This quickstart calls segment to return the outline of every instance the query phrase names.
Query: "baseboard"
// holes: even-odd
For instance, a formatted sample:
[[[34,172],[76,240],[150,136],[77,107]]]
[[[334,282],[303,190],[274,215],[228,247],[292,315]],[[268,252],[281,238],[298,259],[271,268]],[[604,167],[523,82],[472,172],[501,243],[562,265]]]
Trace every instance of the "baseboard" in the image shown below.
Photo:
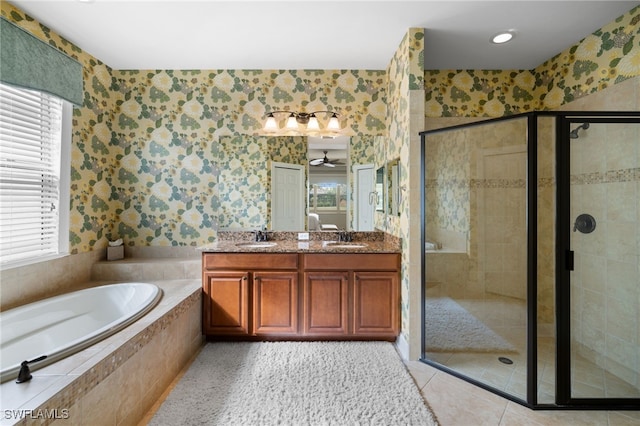
[[[403,334],[400,334],[396,340],[395,345],[398,352],[403,360],[410,360],[409,353],[409,345],[405,338]]]

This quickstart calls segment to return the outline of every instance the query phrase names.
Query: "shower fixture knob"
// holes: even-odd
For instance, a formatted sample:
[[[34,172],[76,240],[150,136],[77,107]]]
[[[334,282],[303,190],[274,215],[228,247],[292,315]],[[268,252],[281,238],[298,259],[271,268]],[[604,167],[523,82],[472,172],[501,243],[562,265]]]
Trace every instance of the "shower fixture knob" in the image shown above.
[[[594,231],[596,227],[596,221],[594,217],[588,214],[580,214],[576,219],[574,225],[573,232],[579,231],[580,232],[586,234],[590,233]]]

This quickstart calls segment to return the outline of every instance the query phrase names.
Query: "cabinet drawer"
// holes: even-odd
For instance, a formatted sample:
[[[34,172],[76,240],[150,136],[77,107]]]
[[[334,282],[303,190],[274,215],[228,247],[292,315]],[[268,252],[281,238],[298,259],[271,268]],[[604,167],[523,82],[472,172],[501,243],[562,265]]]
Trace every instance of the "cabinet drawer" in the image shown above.
[[[238,254],[236,253],[205,253],[203,256],[203,267],[207,270],[215,269],[238,270],[270,270],[297,269],[298,265],[298,254],[290,253]]]
[[[341,253],[339,254],[308,254],[303,256],[303,268],[306,270],[343,270],[382,271],[394,271],[399,269],[399,255],[390,253],[380,254],[347,254]]]

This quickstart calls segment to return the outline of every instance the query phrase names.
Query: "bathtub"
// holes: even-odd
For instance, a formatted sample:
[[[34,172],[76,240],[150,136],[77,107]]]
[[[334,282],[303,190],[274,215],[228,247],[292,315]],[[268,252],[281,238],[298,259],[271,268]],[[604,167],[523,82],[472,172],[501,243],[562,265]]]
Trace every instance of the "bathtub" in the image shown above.
[[[29,364],[32,371],[75,353],[113,334],[139,319],[152,309],[162,297],[162,292],[156,285],[144,283],[124,283],[94,287],[54,297],[8,310],[0,313],[0,382],[17,378],[21,362],[47,356],[43,360]]]

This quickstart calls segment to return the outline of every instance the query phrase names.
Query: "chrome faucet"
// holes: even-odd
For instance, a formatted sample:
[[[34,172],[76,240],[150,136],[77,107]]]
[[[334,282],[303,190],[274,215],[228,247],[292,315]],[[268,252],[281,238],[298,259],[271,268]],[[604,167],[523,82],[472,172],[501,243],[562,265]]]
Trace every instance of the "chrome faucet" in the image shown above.
[[[268,241],[268,233],[265,229],[264,231],[259,230],[255,230],[254,232],[255,236],[255,241],[258,242]]]
[[[338,241],[343,242],[350,242],[353,240],[353,236],[352,233],[345,230],[342,230],[338,232]]]

